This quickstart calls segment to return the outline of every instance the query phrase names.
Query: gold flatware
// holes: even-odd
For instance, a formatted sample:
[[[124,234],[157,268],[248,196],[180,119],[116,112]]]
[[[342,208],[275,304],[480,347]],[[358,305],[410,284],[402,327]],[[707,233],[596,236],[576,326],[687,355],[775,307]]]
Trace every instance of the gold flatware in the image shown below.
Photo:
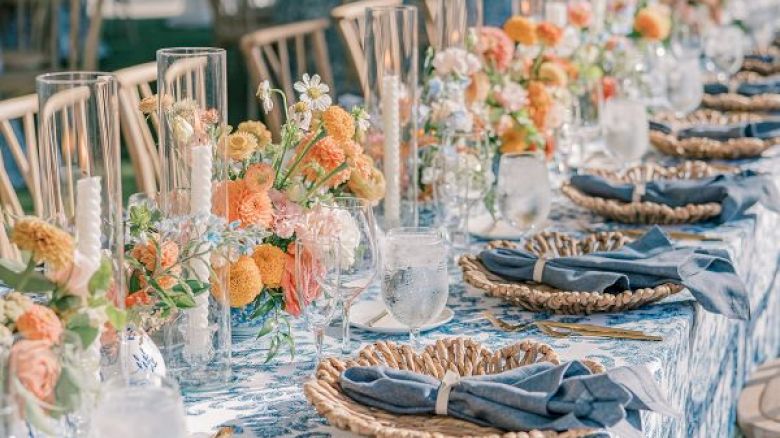
[[[550,336],[557,337],[579,336],[598,337],[650,341],[661,341],[664,339],[659,336],[649,335],[637,330],[620,329],[590,324],[568,323],[546,320],[532,322],[520,324],[512,324],[502,320],[489,311],[484,311],[482,314],[491,324],[503,331],[512,332],[524,331],[534,325],[544,333]]]
[[[377,323],[387,316],[388,316],[388,312],[385,308],[383,311],[375,316],[368,320],[365,324],[368,327],[372,327]]]

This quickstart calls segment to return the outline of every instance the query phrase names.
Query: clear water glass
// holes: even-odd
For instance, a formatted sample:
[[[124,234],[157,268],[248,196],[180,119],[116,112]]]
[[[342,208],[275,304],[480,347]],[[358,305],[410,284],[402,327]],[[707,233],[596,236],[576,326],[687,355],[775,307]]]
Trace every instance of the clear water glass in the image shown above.
[[[321,360],[324,340],[324,332],[334,317],[339,301],[339,294],[341,266],[340,253],[340,240],[336,237],[324,238],[314,238],[295,241],[295,273],[296,295],[306,327],[313,332],[316,350],[315,369]]]
[[[698,59],[702,54],[704,43],[704,38],[702,34],[703,23],[693,17],[688,21],[681,19],[674,22],[670,41],[670,45],[673,53],[678,59]]]
[[[116,378],[105,382],[101,390],[99,402],[93,415],[90,437],[95,438],[110,437],[117,438],[187,438],[186,418],[183,403],[178,384],[174,380],[153,375],[145,375],[127,380]]]
[[[711,70],[718,74],[719,80],[724,81],[730,76],[739,71],[743,63],[744,59],[743,32],[736,26],[722,26],[713,29],[708,33],[705,42],[705,55]]]
[[[547,167],[542,157],[534,153],[513,153],[502,155],[499,164],[497,187],[497,202],[502,218],[513,227],[521,231],[530,231],[541,227],[549,215],[551,207],[552,191]]]
[[[470,249],[469,218],[472,208],[485,198],[493,182],[491,167],[493,154],[491,152],[486,133],[482,132],[462,133],[445,133],[444,145],[438,152],[434,162],[438,176],[434,189],[437,207],[447,229],[449,242],[456,248]]]
[[[668,90],[667,97],[670,109],[679,117],[683,117],[697,108],[701,103],[704,93],[703,77],[698,57],[694,58],[681,58],[668,70],[667,83]]]
[[[374,215],[371,205],[365,200],[352,197],[337,197],[323,207],[335,210],[340,215],[341,222],[349,224],[351,231],[348,236],[342,234],[342,245],[348,245],[354,257],[348,257],[341,266],[341,284],[339,288],[342,306],[342,354],[347,355],[352,352],[350,337],[350,309],[355,298],[365,291],[377,275],[379,268],[379,253]]]
[[[409,328],[409,337],[412,348],[418,349],[420,328],[441,314],[446,305],[449,294],[447,266],[447,247],[441,234],[436,229],[421,227],[392,229],[385,235],[381,292],[387,310],[398,321]]]
[[[604,139],[607,151],[618,163],[627,164],[639,161],[649,148],[649,124],[645,105],[638,100],[622,98],[613,98],[605,103],[603,122]]]

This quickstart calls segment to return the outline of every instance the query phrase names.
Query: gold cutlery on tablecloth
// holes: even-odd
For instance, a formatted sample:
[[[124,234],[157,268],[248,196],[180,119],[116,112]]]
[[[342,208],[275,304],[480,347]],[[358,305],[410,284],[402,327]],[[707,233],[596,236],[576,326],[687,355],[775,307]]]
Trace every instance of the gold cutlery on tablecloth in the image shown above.
[[[511,332],[516,332],[525,330],[533,326],[537,327],[544,333],[550,336],[557,337],[579,336],[600,337],[649,341],[661,341],[664,339],[660,336],[648,335],[640,331],[607,327],[590,324],[568,323],[546,320],[536,321],[520,324],[511,324],[502,320],[489,311],[484,311],[483,316],[496,327],[504,331]]]

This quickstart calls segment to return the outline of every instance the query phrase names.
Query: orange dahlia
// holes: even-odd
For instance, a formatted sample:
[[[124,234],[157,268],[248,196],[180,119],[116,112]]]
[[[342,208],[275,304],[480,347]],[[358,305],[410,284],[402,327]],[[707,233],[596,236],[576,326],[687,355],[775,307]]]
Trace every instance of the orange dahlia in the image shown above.
[[[506,21],[503,27],[504,32],[515,42],[528,46],[536,44],[537,40],[536,25],[532,19],[521,16],[513,16]]]
[[[347,160],[343,149],[334,138],[330,136],[326,136],[317,142],[310,150],[304,160],[305,164],[303,173],[308,180],[315,181],[336,169]],[[351,169],[347,168],[330,177],[326,184],[331,187],[335,187],[347,181],[350,176]]]
[[[528,86],[529,111],[529,115],[537,129],[541,131],[545,130],[547,115],[552,104],[552,100],[548,93],[544,84],[537,81],[531,81]]]
[[[351,140],[355,135],[356,127],[352,115],[350,114],[342,108],[334,105],[327,108],[322,114],[322,120],[327,134],[340,142]]]
[[[275,173],[274,169],[268,163],[260,163],[249,166],[245,174],[244,180],[246,187],[250,190],[259,192],[262,191],[264,192],[268,190],[272,187],[274,181]]]

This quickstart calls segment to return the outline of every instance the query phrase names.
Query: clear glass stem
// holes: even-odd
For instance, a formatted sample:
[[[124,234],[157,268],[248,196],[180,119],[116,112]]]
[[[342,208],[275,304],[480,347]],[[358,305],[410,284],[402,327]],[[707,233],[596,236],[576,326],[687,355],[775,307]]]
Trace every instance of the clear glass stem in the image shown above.
[[[314,333],[315,349],[316,349],[314,366],[315,370],[314,372],[316,373],[316,369],[322,359],[323,353],[322,355],[323,350],[324,338],[324,328],[314,328]]]
[[[341,348],[342,354],[346,355],[351,353],[350,332],[350,320],[351,300],[344,300],[342,307],[342,344]]]
[[[420,329],[421,328],[418,327],[414,328],[410,328],[409,335],[409,340],[411,348],[416,351],[420,348]]]

